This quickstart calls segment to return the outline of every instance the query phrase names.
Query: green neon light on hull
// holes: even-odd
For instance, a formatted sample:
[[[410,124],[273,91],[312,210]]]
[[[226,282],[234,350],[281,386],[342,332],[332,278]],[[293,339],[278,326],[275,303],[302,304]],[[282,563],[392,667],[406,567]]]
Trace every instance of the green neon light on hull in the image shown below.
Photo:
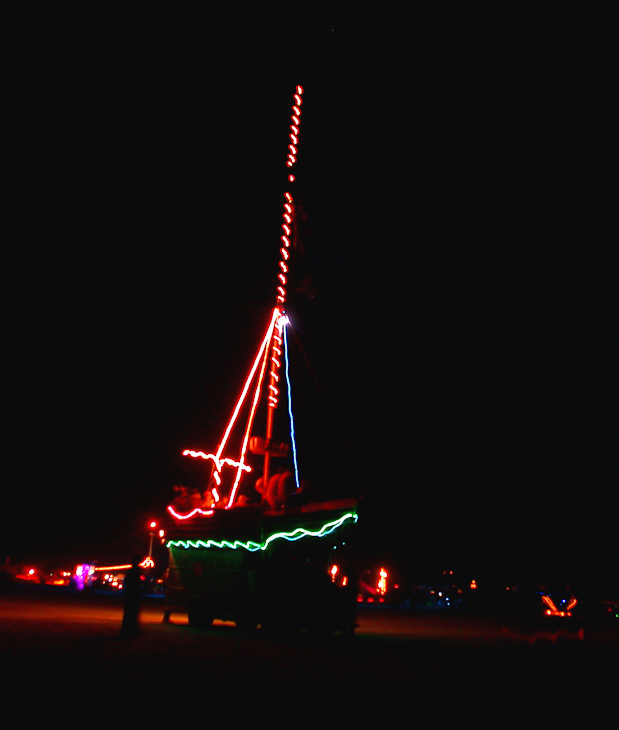
[[[169,540],[166,544],[167,548],[174,547],[181,547],[186,549],[211,548],[211,547],[236,549],[242,548],[251,552],[256,552],[259,550],[266,550],[270,543],[279,539],[284,539],[288,541],[295,541],[307,537],[324,537],[332,533],[336,530],[345,522],[351,519],[355,522],[359,519],[355,513],[348,513],[337,520],[325,524],[317,531],[310,531],[303,528],[298,528],[291,532],[283,532],[275,533],[267,538],[262,544],[251,541],[243,542],[237,540],[233,542],[228,541],[202,540],[193,541],[189,540]]]

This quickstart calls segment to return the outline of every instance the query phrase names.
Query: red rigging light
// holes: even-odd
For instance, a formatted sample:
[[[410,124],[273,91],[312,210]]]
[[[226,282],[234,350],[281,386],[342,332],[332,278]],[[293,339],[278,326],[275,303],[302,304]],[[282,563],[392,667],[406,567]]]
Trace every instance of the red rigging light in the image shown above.
[[[277,385],[282,359],[283,310],[286,303],[290,254],[295,228],[295,213],[292,194],[287,191],[284,195],[280,241],[281,240],[279,268],[277,275],[276,304],[271,321],[219,446],[215,454],[185,450],[182,454],[212,460],[214,464],[212,479],[219,488],[222,482],[222,471],[224,466],[230,466],[237,470],[228,498],[221,499],[216,489],[211,490],[216,505],[221,502],[227,509],[234,505],[242,473],[252,471],[245,461],[249,437],[261,394],[264,378],[268,373],[268,407],[273,410],[278,404],[280,391]],[[292,169],[297,161],[304,88],[298,84],[294,88],[290,129],[286,165],[289,169],[288,180],[291,184],[295,179]],[[249,417],[243,438],[240,456],[236,461],[222,456],[241,410],[257,375]],[[188,519],[192,516],[212,514],[211,504],[204,505],[180,512],[172,506],[168,506],[168,512],[177,519]]]
[[[186,449],[182,454],[214,461],[213,477],[217,485],[221,485],[221,473],[224,466],[231,466],[237,471],[226,506],[227,509],[233,505],[241,476],[243,472],[250,472],[252,468],[245,463],[250,434],[262,388],[267,360],[266,356],[276,325],[281,318],[281,311],[276,307],[273,311],[271,320],[232,414],[216,453],[212,454]],[[257,373],[258,375],[252,403],[242,442],[240,458],[235,460],[224,457],[222,455],[234,426]],[[169,505],[168,512],[177,519],[187,519],[198,514],[204,515],[212,514],[212,510],[208,509],[196,508],[187,513],[181,513]],[[216,504],[221,501],[217,490],[212,490],[213,497]]]

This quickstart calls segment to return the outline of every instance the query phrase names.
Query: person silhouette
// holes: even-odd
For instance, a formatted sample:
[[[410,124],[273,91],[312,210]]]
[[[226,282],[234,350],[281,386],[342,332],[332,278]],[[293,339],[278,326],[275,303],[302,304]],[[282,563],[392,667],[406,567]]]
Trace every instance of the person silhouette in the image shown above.
[[[139,631],[139,619],[141,600],[141,579],[139,561],[139,556],[135,555],[132,562],[132,566],[127,572],[124,583],[124,601],[123,616],[121,630],[121,636],[124,638],[132,638],[138,635]]]

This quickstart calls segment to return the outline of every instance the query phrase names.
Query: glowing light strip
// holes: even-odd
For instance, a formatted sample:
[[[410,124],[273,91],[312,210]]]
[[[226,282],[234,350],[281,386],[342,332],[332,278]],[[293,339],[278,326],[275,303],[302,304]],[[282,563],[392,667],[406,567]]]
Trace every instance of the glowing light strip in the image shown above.
[[[203,510],[199,508],[195,508],[190,512],[186,514],[181,514],[175,511],[171,505],[166,508],[170,515],[171,515],[178,520],[184,520],[189,519],[197,514],[200,514],[204,516],[209,516],[214,514],[214,510]]]
[[[213,478],[218,486],[221,484],[221,472],[224,465],[236,466],[237,472],[226,506],[228,509],[234,504],[242,472],[251,470],[244,462],[251,429],[261,391],[266,364],[267,354],[270,350],[270,361],[268,407],[277,408],[279,392],[278,383],[281,364],[283,329],[285,325],[283,311],[276,307],[266,334],[216,453],[207,455],[203,452],[183,451],[184,455],[198,455],[214,461]],[[294,222],[294,200],[290,193],[286,191],[284,204],[280,254],[277,293],[276,301],[283,306],[287,296],[286,288],[288,279],[291,239]],[[222,459],[222,455],[263,355],[264,352],[265,358],[254,394],[254,398],[242,445],[240,460],[236,462],[226,458]],[[289,139],[287,165],[289,169],[288,181],[292,183],[296,177],[291,172],[297,160],[301,117],[302,96],[304,91],[301,86],[296,86],[293,101]],[[179,515],[171,507],[167,509],[179,519],[188,519],[188,515]],[[215,488],[212,493],[216,502],[221,501]],[[298,478],[295,448],[295,471],[298,487]],[[189,514],[205,513],[201,509]],[[287,374],[289,390],[290,386]]]
[[[216,454],[208,454],[204,452],[185,449],[182,454],[214,461],[215,467],[213,477],[219,486],[221,483],[221,471],[224,465],[229,465],[236,468],[237,472],[227,507],[232,506],[242,471],[251,471],[251,467],[244,463],[249,435],[261,389],[262,382],[264,375],[266,356],[275,325],[281,315],[280,310],[275,308],[272,314],[271,320],[236,405],[219,446]],[[239,461],[221,456],[253,380],[261,359],[263,363],[257,385],[247,427],[246,429]],[[181,514],[175,511],[172,506],[168,506],[168,512],[177,519],[181,520],[188,519],[196,514],[209,515],[213,511],[205,511],[198,508],[187,514]],[[216,503],[221,500],[215,488],[212,493]]]
[[[226,548],[234,549],[243,548],[251,552],[255,552],[263,548],[260,544],[252,541],[243,542],[239,541],[230,542],[225,540],[219,542],[214,540],[210,540],[205,541],[201,540],[195,541],[177,541],[169,540],[165,547],[182,547],[186,549],[192,548],[196,549],[216,547],[221,549]]]
[[[250,432],[253,424],[257,407],[259,401],[266,368],[268,352],[266,346],[261,369],[256,387],[249,417],[247,423],[241,449],[241,458],[234,483],[228,501],[227,508],[232,507],[236,496],[241,476],[241,471],[244,468],[251,472],[251,468],[244,466],[244,461],[250,436]]]
[[[214,454],[206,454],[205,452],[186,449],[182,452],[184,456],[190,456],[196,458],[201,458],[207,460],[213,460],[216,464],[219,472],[221,471],[221,467],[226,464],[239,468],[248,472],[252,471],[251,467],[241,462],[238,462],[228,458],[218,460]]]
[[[287,295],[286,291],[289,254],[287,250],[291,244],[290,237],[292,233],[292,229],[294,214],[292,196],[288,191],[285,195],[282,229],[283,233],[280,239],[284,245],[280,250],[282,257],[279,263],[280,272],[278,278],[280,284],[277,288],[277,303],[285,305]],[[288,153],[286,164],[289,169],[288,181],[292,183],[295,179],[292,169],[297,161],[301,116],[303,87],[296,86],[293,102],[291,119],[293,123],[290,126]]]
[[[92,568],[92,572],[115,572],[132,569],[133,565],[131,564],[124,564],[120,565],[94,567]],[[145,568],[154,567],[154,561],[148,556],[138,564],[140,568]]]
[[[194,548],[194,549],[215,547],[218,548],[228,548],[235,549],[242,548],[251,552],[265,551],[272,542],[280,539],[284,539],[291,542],[307,537],[324,537],[332,533],[350,519],[357,523],[358,517],[355,513],[348,513],[337,520],[325,524],[317,531],[310,531],[303,528],[298,528],[291,532],[283,532],[275,533],[266,539],[264,543],[260,544],[252,541],[242,542],[237,540],[233,542],[228,541],[200,540],[195,541],[169,540],[166,544],[167,548],[174,547],[181,547],[185,549]]]
[[[221,472],[224,465],[229,465],[235,467],[237,471],[226,507],[229,508],[233,505],[242,473],[252,471],[251,467],[245,464],[245,459],[249,437],[260,395],[266,367],[266,361],[269,350],[268,346],[272,338],[274,329],[281,319],[281,313],[279,309],[275,308],[265,335],[230,420],[216,454],[208,454],[204,452],[187,449],[183,451],[183,455],[212,460],[216,466],[213,475],[217,485],[221,485]],[[243,439],[239,461],[228,458],[222,458],[221,455],[252,383],[261,360],[262,365],[254,393],[253,401]],[[186,520],[197,514],[207,515],[213,512],[197,509],[187,514],[180,514],[169,505],[168,512],[177,519]],[[218,492],[214,488],[212,493],[216,503],[220,501]]]
[[[256,404],[259,398],[260,388],[264,373],[264,363],[263,367],[257,388],[252,409],[246,430],[241,455],[241,461],[235,461],[229,458],[218,460],[214,454],[206,454],[201,451],[195,451],[187,449],[183,451],[183,455],[187,455],[196,458],[202,458],[206,460],[213,460],[216,465],[216,470],[213,477],[219,486],[221,482],[220,474],[222,466],[226,464],[237,468],[237,472],[235,480],[227,506],[227,508],[232,506],[242,471],[251,472],[252,468],[243,462],[246,451],[249,434],[253,420]],[[168,509],[169,512],[178,519],[188,519],[186,515],[180,515],[173,510]],[[213,487],[212,494],[216,502],[220,502],[218,491]],[[212,514],[212,512],[199,510],[197,511],[203,514]],[[190,514],[196,514],[195,510]]]
[[[283,329],[284,350],[285,364],[285,375],[287,384],[288,402],[288,408],[290,423],[290,429],[295,480],[297,490],[300,490],[300,483],[298,469],[298,465],[296,443],[295,437],[294,420],[292,406],[291,383],[289,373],[289,365],[288,348],[287,331],[285,326]]]
[[[274,408],[278,406],[278,400],[279,390],[276,384],[279,380],[279,376],[278,372],[281,365],[281,360],[282,350],[281,350],[283,334],[283,329],[288,320],[284,314],[277,318],[276,328],[273,334],[271,349],[271,364],[268,403],[269,407]]]
[[[290,131],[289,138],[291,143],[288,146],[289,151],[287,161],[288,168],[293,168],[296,161],[296,156],[298,153],[298,137],[300,129],[301,108],[303,101],[302,96],[304,89],[300,86],[296,86],[296,92],[293,96],[293,102],[291,119],[293,123],[290,127]],[[289,179],[292,183],[294,176],[290,175]]]
[[[231,431],[237,418],[257,369],[262,357],[264,351],[271,339],[275,324],[280,315],[280,309],[274,308],[271,321],[261,345],[257,356],[254,362],[241,394],[218,449],[216,456],[217,461],[221,460],[221,455],[229,437]]]

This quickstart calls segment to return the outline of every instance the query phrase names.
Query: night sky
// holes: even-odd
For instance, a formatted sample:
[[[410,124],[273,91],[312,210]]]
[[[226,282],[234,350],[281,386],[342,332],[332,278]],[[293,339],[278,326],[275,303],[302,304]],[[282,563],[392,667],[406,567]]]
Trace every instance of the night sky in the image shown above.
[[[578,46],[538,32],[524,40],[504,30],[472,39],[434,31],[393,59],[378,56],[372,40],[346,27],[320,28],[301,48],[299,69],[257,70],[245,45],[207,46],[181,22],[171,30],[107,33],[94,31],[15,46],[5,151],[10,189],[4,252],[7,446],[0,559],[115,560],[147,541],[146,522],[162,514],[176,484],[196,480],[196,465],[180,455],[184,447],[214,451],[274,303],[289,110],[295,83],[305,86],[296,193],[304,211],[296,271],[307,285],[291,297],[291,324],[313,369],[299,367],[298,413],[300,464],[325,494],[361,494],[366,551],[420,573],[444,564],[523,575],[616,575],[613,367],[609,269],[611,195],[607,170],[608,122],[598,69],[605,67],[603,43],[593,58]]]

